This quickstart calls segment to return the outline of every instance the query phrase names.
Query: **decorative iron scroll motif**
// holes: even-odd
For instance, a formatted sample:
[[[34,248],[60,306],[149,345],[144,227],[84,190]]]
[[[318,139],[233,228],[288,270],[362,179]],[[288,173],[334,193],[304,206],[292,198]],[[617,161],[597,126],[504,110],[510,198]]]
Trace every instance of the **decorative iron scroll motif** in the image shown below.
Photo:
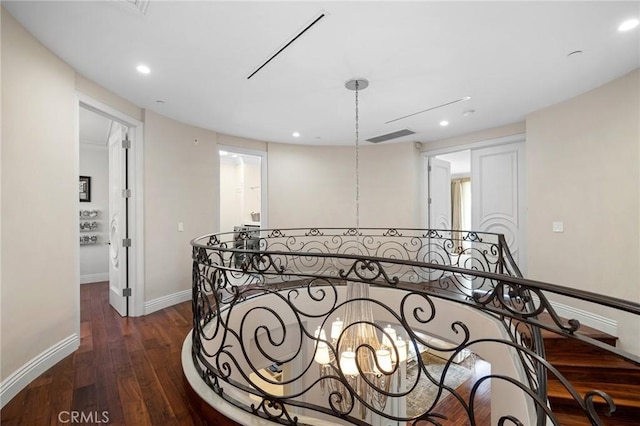
[[[444,424],[448,415],[438,407],[445,399],[458,405],[471,425],[477,425],[477,395],[488,382],[503,382],[518,392],[533,406],[537,425],[560,424],[546,401],[546,375],[557,377],[572,396],[590,424],[603,425],[595,401],[604,401],[610,412],[616,409],[610,396],[595,389],[582,396],[545,358],[539,327],[570,336],[579,328],[579,322],[561,320],[544,293],[553,286],[522,279],[503,239],[498,234],[442,230],[382,229],[312,229],[254,230],[250,235],[217,234],[193,240],[193,320],[192,353],[194,365],[207,385],[222,399],[251,414],[279,424],[304,425],[300,412],[337,417],[340,421],[358,425],[374,424],[375,417],[414,424]],[[523,374],[519,379],[498,371],[479,378],[463,392],[450,382],[450,375],[479,349],[489,347],[504,351],[517,360]],[[504,326],[502,338],[488,338],[478,333],[478,324],[449,319],[445,303],[454,303],[480,311]],[[337,316],[363,306],[375,313],[375,321],[366,316],[347,323],[334,334]],[[388,296],[347,296],[348,284],[358,283]],[[497,424],[530,425],[532,420],[507,413],[491,420]],[[427,332],[443,320],[452,334],[446,339],[433,338]],[[375,343],[349,340],[347,333],[356,329],[376,336]],[[429,398],[408,410],[407,403],[428,388],[434,390]],[[443,359],[439,374],[431,365],[423,354],[436,353]],[[542,325],[537,316],[548,312],[554,323]],[[237,239],[258,241],[249,248],[233,244]],[[347,353],[353,353],[351,368],[341,358]],[[379,354],[386,352],[389,362],[384,364]]]

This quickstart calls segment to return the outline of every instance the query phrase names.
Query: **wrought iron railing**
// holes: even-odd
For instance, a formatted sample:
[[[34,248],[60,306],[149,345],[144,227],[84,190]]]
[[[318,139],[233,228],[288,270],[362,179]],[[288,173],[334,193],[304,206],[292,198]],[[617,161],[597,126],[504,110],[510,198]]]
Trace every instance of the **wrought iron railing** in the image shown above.
[[[249,231],[208,235],[193,240],[193,315],[192,353],[194,365],[205,383],[222,399],[248,413],[282,424],[316,424],[314,419],[351,424],[401,424],[424,421],[435,425],[448,415],[438,410],[444,398],[454,398],[471,425],[476,425],[477,395],[485,381],[491,381],[492,424],[559,424],[546,399],[546,376],[549,372],[559,378],[576,399],[586,418],[594,424],[602,424],[592,400],[599,396],[611,406],[612,400],[598,391],[582,397],[545,358],[541,329],[572,336],[580,323],[559,318],[545,294],[550,293],[566,295],[640,315],[640,307],[634,303],[523,279],[502,235],[463,231],[406,229],[322,229],[316,228]],[[361,380],[358,385],[338,366],[339,340],[319,333],[354,303],[367,303],[376,318],[370,325],[382,340],[390,337],[384,324],[390,324],[405,340],[413,357],[410,369],[393,344],[393,369],[385,370],[379,364],[373,373],[360,371],[375,398],[367,401]],[[492,373],[477,380],[468,393],[460,393],[447,377],[455,365],[477,355],[492,362]],[[365,283],[372,293],[366,298],[348,299],[345,290],[346,283]],[[429,351],[445,358],[440,374],[435,374],[422,354]],[[410,409],[406,408],[416,393],[423,393],[426,387],[435,390],[432,400],[416,402]],[[320,349],[329,354],[332,364],[319,365],[316,361]],[[610,347],[611,352],[640,364],[639,358]],[[552,323],[538,319],[543,312],[550,315]],[[363,345],[355,352],[374,350]],[[590,338],[576,337],[594,344]]]

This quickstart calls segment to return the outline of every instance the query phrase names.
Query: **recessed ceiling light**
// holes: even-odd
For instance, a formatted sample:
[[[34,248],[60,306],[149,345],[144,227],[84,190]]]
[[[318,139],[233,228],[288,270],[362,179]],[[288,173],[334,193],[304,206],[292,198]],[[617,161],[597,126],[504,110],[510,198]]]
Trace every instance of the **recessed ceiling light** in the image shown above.
[[[144,74],[149,74],[150,72],[150,68],[147,66],[143,64],[141,64],[136,67],[136,68],[139,73]]]
[[[618,31],[625,32],[623,31],[628,31],[635,28],[639,25],[640,21],[638,19],[634,18],[635,19],[630,19],[623,22],[619,25],[618,30]]]
[[[581,54],[584,52],[581,50],[576,50],[571,52],[566,56],[569,57],[576,56]]]
[[[300,133],[298,132],[294,132],[293,131],[292,136],[298,138],[296,137],[300,137]]]
[[[445,127],[449,125],[449,122],[446,120],[442,120],[439,124],[441,125],[439,126]]]
[[[159,100],[154,101],[159,104],[163,104],[166,102],[163,100],[157,99]]]
[[[471,109],[469,110],[467,110],[463,112],[463,116],[466,117],[470,116],[475,113],[475,110]]]

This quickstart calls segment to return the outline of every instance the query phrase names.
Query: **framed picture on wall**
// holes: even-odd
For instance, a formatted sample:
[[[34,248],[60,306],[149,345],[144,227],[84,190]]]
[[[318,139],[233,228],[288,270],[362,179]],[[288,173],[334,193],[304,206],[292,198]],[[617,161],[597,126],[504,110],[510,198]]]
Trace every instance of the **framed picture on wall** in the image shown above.
[[[90,189],[91,185],[91,177],[87,176],[79,176],[79,202],[91,202],[91,194]]]

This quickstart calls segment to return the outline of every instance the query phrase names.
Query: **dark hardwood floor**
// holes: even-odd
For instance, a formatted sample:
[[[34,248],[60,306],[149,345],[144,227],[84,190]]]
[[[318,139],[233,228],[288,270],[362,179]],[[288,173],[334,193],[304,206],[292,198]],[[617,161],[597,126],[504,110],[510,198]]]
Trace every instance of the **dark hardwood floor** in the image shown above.
[[[14,397],[1,411],[2,425],[52,425],[69,423],[72,410],[94,418],[82,424],[98,424],[98,420],[111,425],[205,425],[205,421],[190,403],[183,380],[180,353],[184,339],[192,327],[191,304],[187,302],[138,318],[122,318],[109,306],[107,282],[81,285],[81,344],[78,350],[44,373]]]
[[[220,417],[214,410],[202,408],[183,378],[180,355],[184,338],[192,328],[191,303],[185,302],[139,318],[122,318],[110,306],[108,300],[108,282],[81,285],[81,344],[78,350],[44,373],[14,397],[0,412],[2,425],[31,426],[69,424],[74,411],[91,417],[75,424],[144,425],[202,425],[231,426],[237,424]],[[439,404],[436,411],[447,415],[450,419],[441,423],[448,425],[467,425],[466,415],[454,398],[448,397]],[[490,387],[488,381],[479,395],[478,425],[490,425]],[[479,360],[472,364],[475,379],[488,374],[490,367],[486,362]],[[472,387],[473,378],[457,389],[464,395]]]

